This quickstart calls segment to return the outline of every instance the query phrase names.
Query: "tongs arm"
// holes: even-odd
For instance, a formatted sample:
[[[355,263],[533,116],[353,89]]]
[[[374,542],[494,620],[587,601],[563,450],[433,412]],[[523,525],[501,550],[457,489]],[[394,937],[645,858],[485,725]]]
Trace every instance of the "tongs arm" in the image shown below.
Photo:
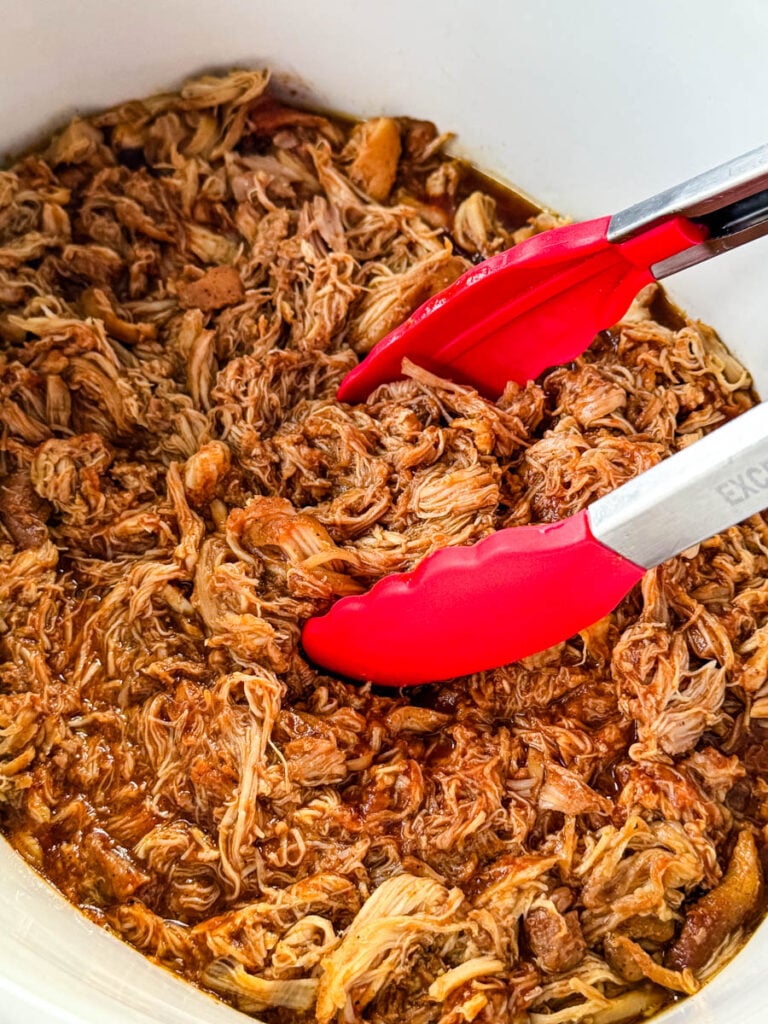
[[[589,507],[588,514],[593,537],[623,557],[644,568],[652,568],[701,541],[768,507],[768,402],[762,402],[596,501]]]
[[[624,241],[673,216],[683,216],[707,229],[709,238],[699,244],[653,265],[650,269],[656,278],[661,278],[706,260],[768,233],[768,145],[764,145],[615,214],[610,221],[607,236],[611,242]]]

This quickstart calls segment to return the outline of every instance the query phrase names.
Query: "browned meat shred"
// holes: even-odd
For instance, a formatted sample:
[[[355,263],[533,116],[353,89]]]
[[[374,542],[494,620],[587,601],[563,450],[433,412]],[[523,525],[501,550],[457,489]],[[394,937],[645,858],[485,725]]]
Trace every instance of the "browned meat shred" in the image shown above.
[[[515,221],[509,203],[442,150],[445,140],[429,122],[386,117],[357,126],[291,108],[271,97],[264,72],[239,71],[72,122],[45,147],[0,174],[0,823],[13,846],[82,910],[159,963],[272,1023],[561,1024],[639,1019],[697,988],[734,953],[761,915],[768,818],[768,527],[759,515],[652,571],[613,613],[563,644],[514,665],[400,694],[347,684],[305,663],[298,641],[305,618],[448,545],[471,544],[497,529],[565,518],[753,404],[750,379],[709,328],[670,310],[656,286],[643,291],[622,324],[600,336],[582,358],[523,386],[509,384],[496,404],[408,363],[404,376],[353,408],[335,401],[336,386],[358,357],[421,302],[476,261],[559,223],[551,213]]]
[[[669,965],[676,969],[690,968],[698,971],[709,961],[717,949],[734,933],[754,917],[763,885],[762,870],[753,834],[745,829],[739,833],[726,873],[721,883],[698,900],[688,912],[681,934],[670,948],[667,958]]]
[[[50,509],[47,503],[34,488],[28,470],[22,469],[7,474],[0,482],[0,516],[8,533],[17,546],[22,549],[37,547],[48,538],[46,523]]]

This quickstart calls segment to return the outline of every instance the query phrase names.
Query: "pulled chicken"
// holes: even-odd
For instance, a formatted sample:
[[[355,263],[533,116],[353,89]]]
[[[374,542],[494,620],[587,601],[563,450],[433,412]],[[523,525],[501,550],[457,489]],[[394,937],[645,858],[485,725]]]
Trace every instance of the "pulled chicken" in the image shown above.
[[[298,645],[302,621],[446,545],[471,545],[497,528],[562,519],[748,408],[754,400],[749,377],[710,328],[676,313],[654,286],[576,362],[506,391],[494,404],[415,365],[355,407],[334,398],[340,379],[385,332],[474,262],[559,223],[550,213],[518,219],[442,148],[446,140],[429,122],[386,117],[354,126],[288,107],[269,92],[267,72],[240,71],[74,121],[0,175],[0,823],[14,848],[85,913],[162,965],[268,1022],[407,1024],[606,1024],[645,1016],[698,986],[735,952],[761,915],[768,817],[768,525],[759,515],[655,569],[611,615],[551,650],[494,671],[394,695],[348,684],[307,664]]]

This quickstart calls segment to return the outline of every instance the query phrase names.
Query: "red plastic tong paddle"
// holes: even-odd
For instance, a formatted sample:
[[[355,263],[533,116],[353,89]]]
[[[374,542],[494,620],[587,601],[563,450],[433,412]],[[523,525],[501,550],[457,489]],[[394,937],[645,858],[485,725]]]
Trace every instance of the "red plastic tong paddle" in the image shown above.
[[[307,622],[301,639],[309,658],[343,675],[388,685],[406,685],[466,674],[514,661],[565,639],[609,612],[650,567],[768,505],[768,406],[759,406],[567,520],[547,525],[504,529],[470,547],[447,548],[427,557],[414,572],[386,577],[364,595],[340,599],[327,614]],[[571,360],[585,350],[597,332],[619,320],[641,286],[768,233],[768,146],[764,146],[612,217],[559,228],[534,237],[472,269],[423,306],[379,344],[343,381],[337,397],[347,402],[362,401],[378,384],[400,377],[403,357],[442,375],[473,385],[486,395],[499,395],[510,378],[524,384],[548,367]],[[736,471],[759,476],[764,485],[739,491]]]

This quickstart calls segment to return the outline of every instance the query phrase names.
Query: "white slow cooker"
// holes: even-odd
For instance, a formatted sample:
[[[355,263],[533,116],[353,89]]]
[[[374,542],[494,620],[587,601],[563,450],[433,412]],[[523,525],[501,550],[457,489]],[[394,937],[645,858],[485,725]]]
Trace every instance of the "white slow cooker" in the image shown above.
[[[281,73],[282,86],[317,106],[361,115],[402,114],[430,118],[458,133],[457,150],[557,210],[581,218],[610,213],[768,140],[768,4],[763,0],[642,0],[387,0],[120,0],[0,0],[0,155],[30,144],[68,117],[175,84],[194,72],[266,64]],[[246,1018],[179,980],[85,919],[0,840],[0,1024],[151,1024],[233,1024]],[[768,396],[768,238],[672,278],[668,286],[680,305],[712,324],[753,373],[758,389]],[[768,924],[764,924],[736,959],[698,995],[665,1012],[666,1024],[756,1024],[765,1020],[768,997]]]

